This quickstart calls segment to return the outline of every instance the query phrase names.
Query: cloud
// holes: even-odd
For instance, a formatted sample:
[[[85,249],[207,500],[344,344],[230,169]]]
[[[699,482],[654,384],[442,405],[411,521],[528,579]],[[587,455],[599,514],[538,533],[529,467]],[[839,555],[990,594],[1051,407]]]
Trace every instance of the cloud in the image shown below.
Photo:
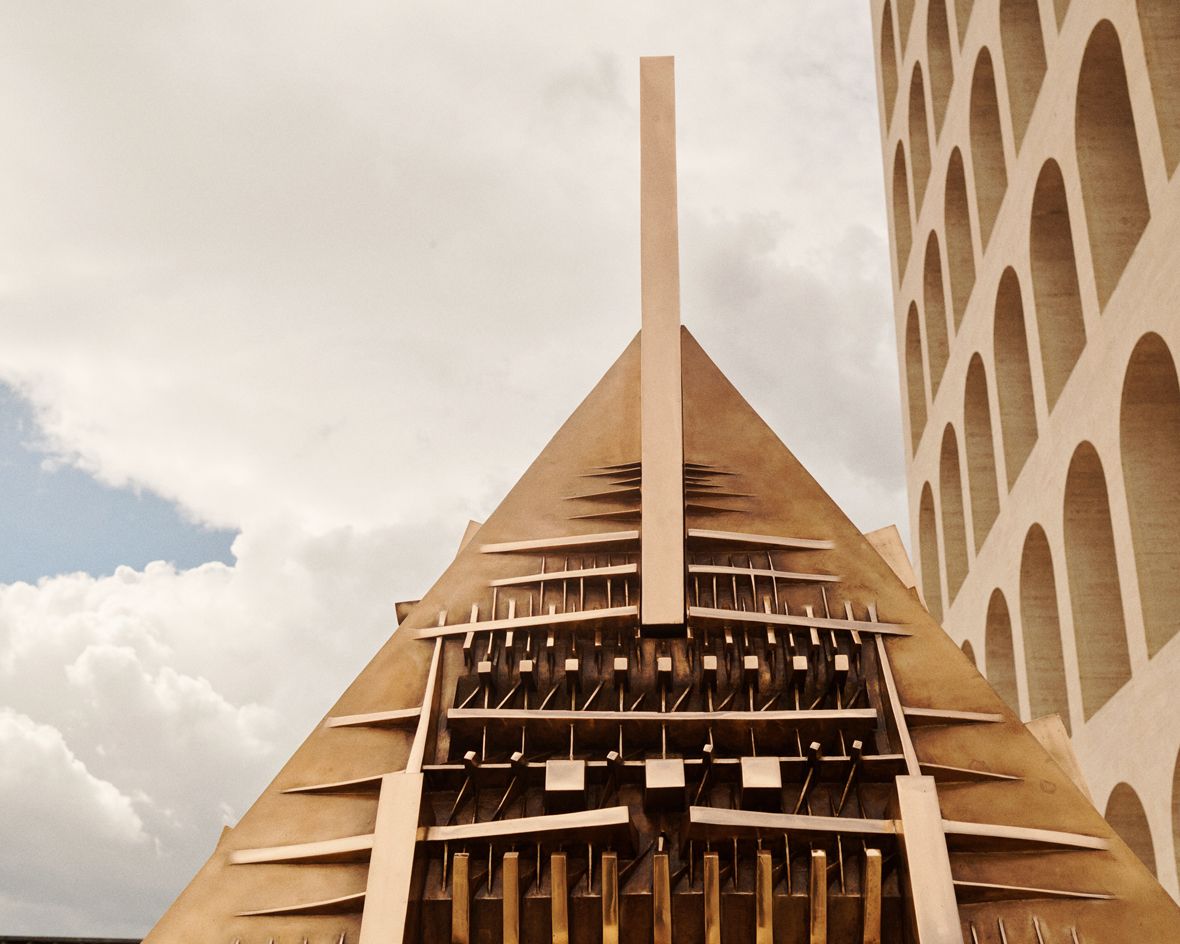
[[[11,87],[2,118],[17,146],[0,155],[0,196],[25,226],[0,232],[11,273],[2,300],[9,314],[0,373],[33,401],[50,452],[110,483],[139,485],[177,502],[199,521],[236,529],[270,518],[297,519],[312,529],[421,525],[422,494],[454,520],[483,517],[624,345],[638,325],[637,54],[677,52],[686,321],[694,330],[721,316],[751,340],[768,334],[767,313],[776,304],[769,340],[817,324],[839,333],[892,330],[868,17],[798,6],[787,19],[775,4],[752,4],[739,18],[706,5],[552,11],[544,5],[381,6],[361,3],[326,19],[314,6],[238,8],[160,4],[147,19],[121,6],[102,15],[51,2],[6,14]],[[770,279],[760,299],[717,298],[695,259],[735,262],[729,281],[749,269],[721,218],[748,220],[776,216],[774,256],[814,283],[811,295]],[[824,322],[810,305],[816,291],[847,302],[849,240],[860,240],[854,290],[874,297],[850,318]],[[770,398],[780,383],[735,356],[729,365],[740,390]],[[895,366],[861,350],[857,365],[894,400]],[[809,351],[794,360],[820,390],[834,385]],[[842,402],[832,423],[864,429],[857,412]]]
[[[0,859],[0,912],[7,920],[37,913],[27,903],[35,902],[65,927],[81,928],[96,916],[116,926],[129,926],[112,903],[125,903],[131,891],[142,885],[145,871],[134,864],[154,858],[152,844],[134,799],[106,780],[96,777],[68,746],[61,730],[0,706],[0,805],[5,810],[4,854]]]
[[[217,563],[182,571],[160,562],[138,571],[123,567],[109,577],[72,574],[0,587],[0,708],[0,802],[21,818],[19,830],[0,855],[0,924],[13,931],[40,929],[57,933],[142,933],[151,925],[207,856],[222,826],[237,819],[393,629],[397,585],[425,570],[440,571],[445,561],[418,560],[412,536],[392,530],[364,533],[342,528],[324,535],[272,528],[239,537],[233,567]]]
[[[827,247],[821,270],[794,260],[789,235],[791,225],[779,212],[737,215],[716,213],[703,224],[713,235],[685,260],[700,276],[686,300],[699,316],[698,339],[731,377],[740,370],[750,379],[743,393],[794,453],[864,531],[895,523],[906,533],[906,519],[897,515],[904,502],[902,438],[896,396],[896,354],[887,302],[880,294],[880,281],[889,270],[885,244],[867,227],[851,225],[837,244]],[[822,276],[824,270],[843,273],[838,284]]]

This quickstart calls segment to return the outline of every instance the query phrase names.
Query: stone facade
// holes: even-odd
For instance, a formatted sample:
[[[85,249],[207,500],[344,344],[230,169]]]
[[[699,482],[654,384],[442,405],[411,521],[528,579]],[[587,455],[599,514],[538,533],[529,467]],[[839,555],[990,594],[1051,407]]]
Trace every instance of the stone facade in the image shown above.
[[[1061,714],[1098,807],[1175,896],[1180,818],[1180,696],[1180,415],[1176,360],[1180,348],[1180,55],[1180,2],[1168,0],[873,0],[886,190],[894,257],[894,294],[913,553],[927,607],[1023,718]]]

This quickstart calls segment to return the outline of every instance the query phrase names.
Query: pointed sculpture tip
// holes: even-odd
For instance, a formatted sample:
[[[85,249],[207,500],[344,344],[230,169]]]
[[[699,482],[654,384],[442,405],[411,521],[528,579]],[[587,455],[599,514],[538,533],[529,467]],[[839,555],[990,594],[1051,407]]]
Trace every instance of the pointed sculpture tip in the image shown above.
[[[639,60],[641,86],[649,81],[666,82],[670,86],[674,86],[675,66],[675,56],[641,56]]]

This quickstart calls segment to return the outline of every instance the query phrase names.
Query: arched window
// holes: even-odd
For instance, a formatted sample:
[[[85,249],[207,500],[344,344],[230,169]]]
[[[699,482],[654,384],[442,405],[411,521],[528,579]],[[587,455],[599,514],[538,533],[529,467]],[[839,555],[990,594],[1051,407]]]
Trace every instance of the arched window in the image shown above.
[[[1143,805],[1133,788],[1125,783],[1121,782],[1116,785],[1108,799],[1104,816],[1113,829],[1150,871],[1154,876],[1157,872],[1154,849],[1150,828]]]
[[[1009,490],[1013,487],[1037,439],[1037,424],[1034,404],[1021,288],[1014,269],[1008,267],[1002,275],[997,295],[994,325],[995,370],[1005,462]]]
[[[941,593],[941,579],[934,502],[930,483],[925,483],[921,494],[919,513],[919,545],[923,598],[928,610],[937,622],[941,623],[943,616]]]
[[[1064,504],[1064,539],[1084,714],[1088,720],[1131,676],[1130,663],[1106,482],[1099,455],[1090,443],[1084,441],[1076,448],[1068,470]]]
[[[1029,693],[1030,714],[1033,719],[1053,713],[1059,714],[1068,731],[1071,725],[1052,556],[1044,530],[1035,524],[1026,537],[1021,560],[1020,583],[1020,611]]]
[[[955,0],[957,27],[960,45],[964,42],[974,4],[974,0]]]
[[[945,4],[948,0],[929,0],[927,15],[927,48],[930,94],[935,125],[935,137],[940,133],[954,79],[953,58]]]
[[[1173,173],[1180,160],[1180,5],[1173,0],[1136,0],[1142,36],[1168,173]]]
[[[952,305],[955,330],[959,327],[975,282],[975,267],[974,250],[963,158],[957,147],[950,156],[947,174],[945,200],[945,226]]]
[[[1180,756],[1178,756],[1173,775],[1171,806],[1172,833],[1174,842],[1174,854],[1178,872],[1180,872]]]
[[[949,423],[944,430],[940,456],[940,491],[944,553],[947,581],[948,602],[953,602],[966,575],[968,567],[967,550],[958,444],[954,429]]]
[[[1071,224],[1062,171],[1056,161],[1048,160],[1041,170],[1034,195],[1030,228],[1030,256],[1032,281],[1048,407],[1053,408],[1086,342]]]
[[[911,438],[911,450],[915,453],[926,423],[926,396],[921,336],[917,304],[911,303],[906,321],[905,338],[905,372],[906,376]]]
[[[992,58],[985,47],[978,57],[972,82],[970,105],[970,136],[977,207],[979,215],[982,242],[986,247],[1007,188],[1006,165]]]
[[[914,201],[915,209],[919,214],[930,170],[930,147],[926,116],[926,102],[922,72],[920,66],[915,64],[910,83],[909,116],[909,138],[914,190]]]
[[[969,640],[964,640],[961,646],[963,652],[970,660],[974,667],[979,668],[972,644]]]
[[[894,235],[899,285],[904,276],[911,246],[912,235],[909,194],[904,146],[899,142],[895,153],[892,192]]]
[[[904,58],[905,51],[914,11],[914,0],[897,0],[898,22],[901,39],[901,51]]]
[[[1079,77],[1076,113],[1076,141],[1079,173],[1089,231],[1091,252],[1100,306],[1105,308],[1131,256],[1150,217],[1134,121],[1119,38],[1113,24],[1105,19],[1094,29],[1086,48]]]
[[[1005,597],[997,588],[990,597],[987,611],[985,629],[985,654],[987,678],[994,689],[1014,711],[1019,712],[1015,659],[1010,615]]]
[[[967,373],[964,402],[964,436],[975,545],[977,551],[981,548],[998,514],[999,502],[990,408],[985,369],[981,356],[977,353],[972,357]]]
[[[891,4],[886,0],[882,16],[880,35],[881,44],[880,51],[880,64],[883,99],[883,111],[886,127],[889,127],[897,96],[898,76],[897,58]]]
[[[1180,389],[1175,362],[1163,338],[1151,332],[1140,339],[1129,360],[1122,392],[1120,418],[1120,440],[1126,492],[1141,599],[1148,652],[1152,657],[1180,630]]]
[[[1041,87],[1046,68],[1045,48],[1037,0],[1002,0],[1000,8],[1001,36],[1016,149],[1019,150]]]
[[[930,371],[932,396],[936,395],[948,358],[948,340],[945,295],[942,273],[942,265],[937,236],[932,232],[928,238],[924,261],[924,302],[927,351]]]

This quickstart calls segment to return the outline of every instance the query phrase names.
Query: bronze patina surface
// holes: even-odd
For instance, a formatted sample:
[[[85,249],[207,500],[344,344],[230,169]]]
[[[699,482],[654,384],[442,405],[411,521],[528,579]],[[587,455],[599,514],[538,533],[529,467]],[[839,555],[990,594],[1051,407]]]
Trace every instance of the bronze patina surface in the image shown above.
[[[305,942],[759,942],[1180,942],[1180,910],[879,554],[743,399],[679,322],[671,61],[644,60],[644,328],[461,552],[235,828],[147,938],[153,944]]]

